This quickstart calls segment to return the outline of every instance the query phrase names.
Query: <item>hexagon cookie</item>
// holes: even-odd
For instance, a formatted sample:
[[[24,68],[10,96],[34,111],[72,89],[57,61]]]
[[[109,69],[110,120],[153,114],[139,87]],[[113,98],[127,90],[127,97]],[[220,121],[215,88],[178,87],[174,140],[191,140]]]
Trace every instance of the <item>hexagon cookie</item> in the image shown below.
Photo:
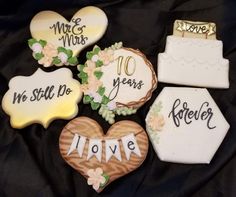
[[[166,87],[158,96],[147,115],[146,120],[146,125],[147,131],[153,146],[160,160],[170,162],[191,164],[198,163],[209,163],[223,140],[230,126],[227,122],[207,90],[208,89],[192,88],[186,88]]]

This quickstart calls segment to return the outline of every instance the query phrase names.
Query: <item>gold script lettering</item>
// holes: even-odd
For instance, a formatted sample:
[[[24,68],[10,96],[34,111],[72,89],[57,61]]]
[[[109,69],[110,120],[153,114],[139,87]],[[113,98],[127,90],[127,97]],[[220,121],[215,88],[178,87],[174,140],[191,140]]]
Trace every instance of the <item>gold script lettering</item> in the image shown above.
[[[124,71],[127,76],[132,76],[134,74],[136,67],[136,63],[135,59],[131,56],[127,56],[129,57],[126,57],[124,65]],[[124,57],[122,56],[120,56],[116,59],[118,59],[117,70],[117,74],[120,75],[121,75],[122,66]],[[131,72],[130,72],[129,68],[130,68],[131,61],[133,61],[133,68]]]

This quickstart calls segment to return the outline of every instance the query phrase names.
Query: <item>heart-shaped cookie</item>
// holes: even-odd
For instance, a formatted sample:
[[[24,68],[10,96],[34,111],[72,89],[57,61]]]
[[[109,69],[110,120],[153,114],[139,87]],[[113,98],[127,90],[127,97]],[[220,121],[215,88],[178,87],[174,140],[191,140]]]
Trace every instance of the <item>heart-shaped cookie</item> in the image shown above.
[[[148,150],[148,139],[145,130],[138,124],[132,121],[127,120],[118,122],[112,125],[105,136],[103,130],[97,122],[87,117],[80,117],[75,119],[74,119],[67,124],[62,131],[59,141],[60,151],[62,156],[68,164],[78,171],[86,178],[89,185],[92,185],[97,192],[101,192],[108,184],[122,176],[134,170],[140,166],[146,157]]]
[[[92,6],[88,6],[81,9],[77,12],[75,14],[72,18],[70,22],[69,22],[63,17],[59,14],[55,12],[51,11],[42,11],[35,15],[31,21],[30,25],[30,29],[32,37],[37,40],[43,40],[57,47],[61,47],[72,50],[74,56],[78,55],[81,50],[97,41],[102,37],[106,30],[108,22],[106,15],[102,10],[96,7]]]

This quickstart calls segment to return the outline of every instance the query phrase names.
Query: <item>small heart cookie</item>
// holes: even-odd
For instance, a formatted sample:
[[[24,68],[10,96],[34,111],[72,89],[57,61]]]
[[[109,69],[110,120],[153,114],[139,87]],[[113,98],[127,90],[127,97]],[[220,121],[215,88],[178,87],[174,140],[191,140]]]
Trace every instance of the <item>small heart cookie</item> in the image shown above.
[[[101,192],[105,187],[113,181],[134,170],[140,166],[146,157],[148,149],[148,139],[145,130],[138,124],[132,121],[120,121],[111,126],[106,135],[104,135],[103,130],[97,122],[87,117],[80,117],[70,121],[63,129],[59,141],[60,151],[62,156],[69,165],[79,172],[86,178],[89,185],[92,185],[97,192]]]
[[[33,56],[38,62],[46,67],[53,65],[61,66],[62,65],[77,65],[77,58],[74,56],[77,56],[81,50],[90,45],[93,44],[101,38],[105,32],[108,24],[108,21],[105,13],[100,9],[96,7],[92,6],[88,6],[83,8],[77,12],[75,14],[70,21],[68,21],[58,13],[51,11],[42,11],[35,15],[31,21],[30,26],[30,31],[33,38],[28,41],[29,45],[33,52]]]

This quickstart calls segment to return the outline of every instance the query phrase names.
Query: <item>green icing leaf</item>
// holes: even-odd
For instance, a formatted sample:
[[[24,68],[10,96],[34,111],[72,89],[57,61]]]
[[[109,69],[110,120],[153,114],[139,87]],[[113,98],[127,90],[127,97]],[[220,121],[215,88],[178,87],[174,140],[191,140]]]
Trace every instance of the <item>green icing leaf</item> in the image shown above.
[[[78,64],[78,62],[77,57],[70,57],[67,61],[70,65],[74,65]]]
[[[105,91],[105,87],[100,86],[98,90],[99,91],[97,91],[100,96],[103,96]]]
[[[99,103],[92,101],[91,102],[91,108],[94,110],[96,110],[100,107],[100,103]]]
[[[38,60],[39,60],[43,57],[45,56],[41,53],[35,53],[34,56],[35,59]]]
[[[62,52],[66,54],[67,54],[67,50],[63,47],[59,47],[57,48],[58,52],[58,53]]]
[[[92,100],[92,98],[88,95],[84,95],[83,99],[83,103],[86,104],[90,103]]]
[[[102,77],[103,73],[104,72],[99,71],[95,71],[94,74],[98,80]]]
[[[39,40],[40,45],[43,47],[45,47],[47,43],[45,40]]]
[[[86,73],[82,71],[78,74],[78,77],[83,80],[84,79],[86,79],[86,81],[88,77],[87,73]]]
[[[103,62],[99,60],[97,60],[96,65],[96,67],[101,67],[103,64]]]
[[[102,102],[102,104],[106,105],[110,100],[107,96],[103,95]]]
[[[73,51],[69,49],[68,50],[67,48],[66,53],[69,59],[70,58],[71,58],[73,54]]]
[[[87,52],[86,54],[86,58],[89,60],[91,60],[94,54],[93,52]]]
[[[56,65],[61,63],[61,60],[57,57],[53,57],[53,64],[55,64]]]
[[[93,50],[94,55],[95,54],[98,54],[101,49],[97,46],[95,46]]]
[[[104,187],[107,183],[108,182],[110,177],[108,177],[110,176],[104,173],[101,175],[105,178],[105,182],[102,184],[100,184],[100,187]]]
[[[83,71],[83,70],[85,67],[85,65],[81,64],[79,66],[79,71]]]
[[[37,40],[33,38],[32,38],[28,40],[28,43],[29,47],[32,47],[33,44],[38,42],[37,41]]]

